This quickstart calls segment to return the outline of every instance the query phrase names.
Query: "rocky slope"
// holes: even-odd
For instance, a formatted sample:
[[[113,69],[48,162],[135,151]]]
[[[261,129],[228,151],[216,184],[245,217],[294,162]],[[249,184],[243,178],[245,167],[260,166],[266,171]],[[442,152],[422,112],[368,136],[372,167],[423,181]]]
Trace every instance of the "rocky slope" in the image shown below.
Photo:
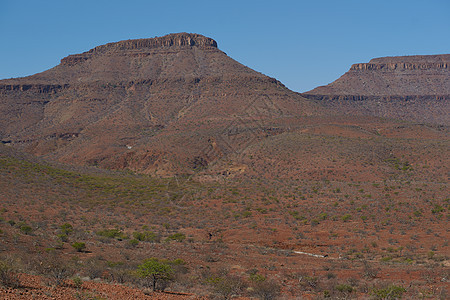
[[[307,98],[319,100],[325,105],[347,113],[360,113],[384,117],[418,121],[430,123],[449,124],[449,119],[448,115],[450,94],[450,54],[443,55],[386,57],[373,59],[368,63],[360,63],[352,65],[349,71],[335,81],[326,86],[321,86],[303,94]]]

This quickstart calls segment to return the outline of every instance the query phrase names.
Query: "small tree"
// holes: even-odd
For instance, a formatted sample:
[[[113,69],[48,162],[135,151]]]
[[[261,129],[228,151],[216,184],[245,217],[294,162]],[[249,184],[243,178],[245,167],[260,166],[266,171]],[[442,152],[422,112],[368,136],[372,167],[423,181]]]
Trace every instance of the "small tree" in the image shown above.
[[[138,276],[147,280],[151,283],[153,291],[155,291],[158,283],[159,282],[170,280],[173,278],[174,271],[172,267],[167,263],[156,258],[152,258],[145,260],[142,264],[138,266],[137,274]]]

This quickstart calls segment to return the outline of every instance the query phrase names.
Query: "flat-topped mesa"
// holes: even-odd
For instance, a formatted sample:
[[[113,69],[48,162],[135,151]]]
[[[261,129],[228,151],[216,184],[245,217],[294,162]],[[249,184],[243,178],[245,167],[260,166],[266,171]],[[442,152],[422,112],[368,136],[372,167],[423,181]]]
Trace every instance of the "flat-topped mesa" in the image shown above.
[[[439,54],[435,55],[420,55],[398,56],[393,56],[374,58],[369,61],[369,63],[405,63],[403,62],[410,63],[436,63],[443,62],[450,63],[450,54]]]
[[[95,54],[111,53],[119,51],[136,50],[162,49],[171,48],[179,49],[195,47],[203,49],[209,49],[213,48],[217,49],[217,42],[213,39],[204,36],[199,34],[185,33],[177,33],[159,37],[144,39],[137,39],[127,40],[101,45],[81,54],[69,55],[61,60],[61,65],[74,65],[86,60]]]
[[[350,69],[351,71],[368,70],[431,70],[450,69],[450,57],[449,53],[444,55],[424,55],[408,56],[388,57],[384,57],[372,59],[369,63],[361,63],[353,64]]]
[[[325,106],[347,114],[358,114],[400,119],[428,123],[449,125],[450,121],[448,114],[450,102],[450,53],[440,55],[423,55],[375,58],[366,63],[353,64],[349,71],[333,82],[325,86],[321,86],[302,95],[308,98],[319,101]]]

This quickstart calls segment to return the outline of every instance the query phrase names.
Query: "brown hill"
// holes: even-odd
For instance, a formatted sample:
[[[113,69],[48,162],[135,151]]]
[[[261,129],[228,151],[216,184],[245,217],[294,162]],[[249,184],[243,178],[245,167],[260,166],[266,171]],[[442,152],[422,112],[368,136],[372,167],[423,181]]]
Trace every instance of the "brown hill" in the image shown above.
[[[61,64],[47,71],[28,77],[0,81],[0,136],[3,141],[32,153],[54,159],[82,164],[91,164],[117,168],[126,167],[146,172],[158,170],[163,174],[203,165],[212,159],[204,153],[214,148],[214,156],[221,156],[233,151],[255,137],[265,135],[268,129],[273,134],[285,131],[286,120],[319,113],[324,110],[314,103],[289,90],[276,80],[248,68],[230,58],[217,48],[217,43],[211,39],[197,34],[179,33],[151,39],[129,40],[99,46],[84,53],[69,56],[61,60]],[[233,135],[233,146],[219,137],[228,130],[234,119],[240,121],[228,135]],[[265,129],[263,121],[277,119]],[[282,124],[275,128],[276,123]]]
[[[360,113],[384,117],[419,121],[432,123],[449,124],[448,116],[450,93],[450,54],[443,55],[432,55],[373,58],[369,63],[360,63],[352,65],[349,71],[335,81],[326,86],[320,86],[302,95],[308,98],[319,100],[325,105],[347,113]]]

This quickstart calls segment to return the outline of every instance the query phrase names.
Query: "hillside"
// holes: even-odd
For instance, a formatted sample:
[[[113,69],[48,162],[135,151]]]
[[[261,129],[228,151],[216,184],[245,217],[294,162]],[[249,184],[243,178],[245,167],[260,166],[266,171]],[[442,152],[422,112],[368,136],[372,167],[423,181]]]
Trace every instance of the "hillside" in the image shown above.
[[[357,113],[367,115],[408,120],[446,125],[450,125],[448,116],[450,93],[450,54],[434,55],[387,57],[373,59],[368,63],[360,63],[352,65],[349,71],[333,82],[328,85],[319,87],[303,94],[306,98],[318,100],[324,105],[335,110],[351,114]]]
[[[383,180],[355,179],[342,176],[335,167],[316,179],[306,176],[301,179],[284,176],[274,179],[255,176],[222,182],[201,182],[180,178],[157,179],[148,176],[90,168],[75,168],[41,160],[0,145],[0,265],[7,262],[15,273],[20,273],[15,285],[0,277],[0,297],[11,299],[35,298],[39,299],[97,297],[112,299],[144,298],[159,299],[228,297],[230,292],[264,299],[263,295],[292,297],[329,294],[333,297],[345,297],[351,288],[353,298],[366,298],[375,290],[382,291],[391,285],[405,290],[407,297],[415,298],[423,289],[432,289],[432,296],[446,295],[446,277],[448,266],[448,195],[445,179],[432,175],[447,173],[441,168],[447,165],[439,154],[449,148],[437,140],[425,142],[428,151],[420,153],[413,148],[399,150],[399,158],[386,159],[383,163],[372,157],[365,167],[377,164],[390,175]],[[150,257],[184,262],[166,288],[173,294],[151,292],[134,273],[138,264]],[[307,155],[311,146],[332,145],[332,151],[350,150],[347,156],[356,157],[347,145],[352,138],[334,138],[326,134],[309,132],[304,139]],[[281,162],[288,158],[287,154],[268,153]],[[257,162],[280,172],[280,166],[263,161]],[[72,246],[77,242],[83,242],[86,250],[78,251]],[[402,144],[393,137],[389,146]],[[421,161],[405,161],[417,155]],[[339,165],[339,160],[332,157],[330,163]],[[73,278],[81,278],[80,289]],[[362,143],[374,142],[363,138]]]

